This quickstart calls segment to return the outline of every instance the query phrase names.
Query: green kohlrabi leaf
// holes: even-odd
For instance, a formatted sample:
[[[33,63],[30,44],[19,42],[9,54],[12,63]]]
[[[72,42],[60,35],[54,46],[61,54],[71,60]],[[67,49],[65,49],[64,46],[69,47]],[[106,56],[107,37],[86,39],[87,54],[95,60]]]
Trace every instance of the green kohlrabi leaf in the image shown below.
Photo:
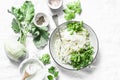
[[[9,10],[8,12],[14,15],[19,22],[23,22],[30,23],[32,20],[34,16],[34,6],[31,1],[25,1],[23,5],[19,8],[12,7],[10,12]]]
[[[23,22],[24,17],[22,12],[21,12],[19,8],[12,7],[10,12],[8,9],[8,12],[14,15],[17,20],[21,22],[22,20]]]
[[[47,31],[41,30],[40,31],[40,36],[37,37],[33,39],[33,41],[36,47],[39,48],[43,47],[47,44],[49,37],[49,35]]]
[[[30,23],[32,20],[34,16],[34,6],[31,1],[25,1],[25,2],[20,9],[20,10],[24,15],[23,14],[24,18],[24,21],[28,23]]]
[[[12,24],[12,29],[13,29],[15,33],[19,33],[20,31],[19,23],[18,23],[16,19],[13,19]]]
[[[27,34],[29,31],[30,26],[31,24],[31,20],[32,22],[34,15],[34,10],[35,12],[34,7],[34,6],[31,1],[25,1],[23,5],[19,8],[13,7],[11,8],[11,12],[9,9],[8,12],[10,13],[15,16],[15,17],[12,22],[12,29],[13,29],[15,33],[20,33],[20,35],[19,39],[20,43],[24,44],[25,45]]]
[[[25,45],[26,41],[27,34],[23,33],[25,32],[21,30],[20,32],[20,36],[18,40],[19,42],[20,40],[20,43]]]
[[[25,45],[26,41],[27,35],[29,32],[32,33],[33,39],[33,41],[36,47],[39,48],[44,47],[47,43],[49,38],[49,34],[48,31],[42,29],[37,27],[38,26],[32,25],[32,21],[34,16],[35,10],[34,11],[34,6],[31,1],[25,1],[23,5],[19,8],[13,7],[12,7],[10,12],[9,10],[7,11],[15,16],[15,20],[14,18],[12,24],[12,28],[16,33],[20,33],[20,36],[18,40],[21,41],[19,42]]]
[[[47,43],[49,38],[49,34],[48,31],[46,31],[42,29],[39,28],[33,24],[32,27],[32,28],[31,32],[33,37],[33,41],[35,45],[38,49],[44,47]]]

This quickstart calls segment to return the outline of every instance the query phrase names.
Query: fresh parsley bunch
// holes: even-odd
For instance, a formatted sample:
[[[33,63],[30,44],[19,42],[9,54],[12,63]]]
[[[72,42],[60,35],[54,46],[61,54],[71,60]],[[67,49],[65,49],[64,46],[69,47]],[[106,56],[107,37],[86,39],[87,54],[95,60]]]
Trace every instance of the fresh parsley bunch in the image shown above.
[[[57,78],[59,73],[58,70],[57,72],[54,66],[52,66],[48,69],[48,72],[52,74],[53,75],[49,75],[47,76],[48,80],[54,80],[54,78]]]

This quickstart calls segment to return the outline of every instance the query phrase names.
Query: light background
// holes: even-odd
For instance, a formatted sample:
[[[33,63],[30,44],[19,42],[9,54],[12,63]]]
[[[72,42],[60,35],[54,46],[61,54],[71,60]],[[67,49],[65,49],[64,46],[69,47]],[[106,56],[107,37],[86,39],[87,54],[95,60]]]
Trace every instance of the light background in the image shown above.
[[[81,0],[82,9],[83,9],[81,16],[78,16],[76,20],[82,20],[86,23],[91,26],[96,33],[99,39],[100,48],[99,51],[99,55],[98,55],[96,63],[95,62],[96,69],[92,71],[87,71],[77,72],[71,72],[58,68],[59,72],[60,70],[60,75],[59,80],[120,80],[120,75],[119,77],[120,71],[120,0]],[[0,80],[21,80],[21,76],[18,69],[18,66],[16,66],[10,62],[6,55],[4,51],[4,43],[6,40],[10,40],[10,37],[16,36],[12,30],[11,27],[11,23],[13,16],[7,12],[8,11],[6,10],[11,8],[11,6],[16,6],[20,5],[25,1],[23,0],[0,0]],[[51,33],[55,27],[51,18],[51,14],[46,2],[46,0],[32,0],[35,5],[36,11],[37,12],[44,12],[49,16],[51,28]],[[30,57],[34,57],[38,56],[43,53],[48,53],[49,51],[48,46],[43,50],[37,50],[33,44],[31,38],[28,38],[27,43],[27,48],[30,55]],[[59,24],[60,24],[65,21],[63,15],[60,14],[59,17]],[[71,0],[62,0],[64,1],[64,5],[68,2],[73,1]],[[55,65],[55,64],[52,60],[52,64],[50,65]],[[46,68],[50,66],[49,64]]]

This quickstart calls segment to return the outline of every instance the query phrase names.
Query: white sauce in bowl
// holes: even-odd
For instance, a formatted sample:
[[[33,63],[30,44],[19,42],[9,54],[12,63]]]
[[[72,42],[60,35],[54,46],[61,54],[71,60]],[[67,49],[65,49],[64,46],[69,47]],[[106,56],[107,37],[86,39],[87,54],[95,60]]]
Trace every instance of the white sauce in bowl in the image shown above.
[[[43,65],[42,62],[38,61],[40,60],[34,59],[27,59],[21,63],[20,67],[20,71],[22,75],[22,79],[25,80],[39,80],[37,79],[43,80],[45,76],[45,70]],[[29,75],[26,77],[24,76]],[[27,73],[27,74],[26,75],[26,73]]]

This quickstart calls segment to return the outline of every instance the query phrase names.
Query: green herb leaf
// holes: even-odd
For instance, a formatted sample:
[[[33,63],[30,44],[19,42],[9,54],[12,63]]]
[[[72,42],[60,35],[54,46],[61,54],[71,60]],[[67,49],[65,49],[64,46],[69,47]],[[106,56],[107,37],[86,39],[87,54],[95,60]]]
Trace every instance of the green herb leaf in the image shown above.
[[[48,80],[54,80],[52,75],[49,75],[47,76]]]
[[[74,12],[70,12],[69,14],[67,13],[64,17],[66,20],[70,20],[74,18],[75,18],[75,13]]]
[[[40,56],[40,60],[44,63],[42,64],[46,64],[45,65],[50,63],[50,55],[48,54],[43,54],[41,58]]]
[[[71,52],[71,56],[70,61],[71,59],[71,65],[78,70],[84,67],[85,67],[92,62],[93,58],[92,53],[93,55],[93,47],[90,46],[90,44],[88,45],[84,48],[80,48],[80,50],[79,51],[75,51]]]
[[[48,70],[49,73],[54,74],[55,71],[55,67],[51,66]]]
[[[58,77],[59,72],[55,70],[55,67],[51,66],[48,70],[48,72],[54,75],[54,77]]]
[[[54,74],[54,77],[58,77],[59,72],[57,70]]]
[[[72,2],[69,2],[71,3],[67,4],[68,9],[72,10],[73,11],[78,14],[80,14],[82,10],[81,8],[80,1],[78,0],[79,1],[74,2],[76,1]]]
[[[80,14],[82,11],[80,3],[80,1],[78,0],[79,1],[74,2],[76,1],[72,2],[71,2],[67,4],[67,8],[64,10],[63,11],[65,14],[64,18],[67,20],[71,20],[75,18],[76,14]]]
[[[79,22],[72,22],[67,24],[67,27],[68,31],[72,32],[70,33],[73,34],[75,32],[76,33],[80,31],[82,31],[83,27],[83,21]]]

